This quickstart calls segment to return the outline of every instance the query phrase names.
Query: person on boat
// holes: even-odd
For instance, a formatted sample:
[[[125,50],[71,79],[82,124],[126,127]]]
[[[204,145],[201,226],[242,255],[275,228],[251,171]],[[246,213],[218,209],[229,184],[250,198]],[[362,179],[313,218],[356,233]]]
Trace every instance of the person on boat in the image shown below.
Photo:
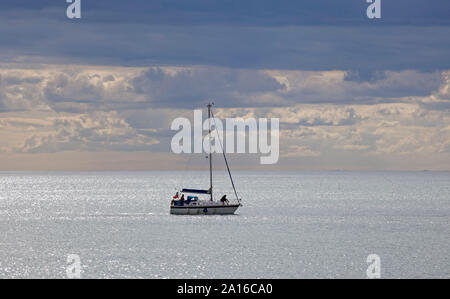
[[[185,198],[183,193],[180,199],[180,201],[184,201]]]
[[[228,204],[229,202],[227,198],[226,199],[226,195],[223,195],[221,199],[220,200],[224,206],[225,202],[226,203]]]
[[[178,199],[179,197],[179,192],[175,192],[177,193],[173,196],[173,199]]]

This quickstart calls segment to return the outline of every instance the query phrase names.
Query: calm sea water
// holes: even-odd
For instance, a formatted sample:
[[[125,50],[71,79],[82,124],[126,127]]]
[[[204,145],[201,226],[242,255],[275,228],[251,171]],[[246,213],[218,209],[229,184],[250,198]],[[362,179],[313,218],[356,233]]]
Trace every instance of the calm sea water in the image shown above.
[[[66,278],[67,255],[74,254],[80,255],[83,278],[365,278],[368,265],[366,259],[369,254],[379,254],[381,261],[381,278],[450,278],[450,173],[413,172],[296,172],[274,173],[236,172],[234,177],[244,205],[234,216],[169,216],[169,200],[179,187],[201,188],[208,186],[208,174],[201,172],[76,172],[70,173],[18,172],[12,173],[0,173],[0,278]],[[233,198],[226,173],[218,173],[215,180],[218,195],[225,191]]]

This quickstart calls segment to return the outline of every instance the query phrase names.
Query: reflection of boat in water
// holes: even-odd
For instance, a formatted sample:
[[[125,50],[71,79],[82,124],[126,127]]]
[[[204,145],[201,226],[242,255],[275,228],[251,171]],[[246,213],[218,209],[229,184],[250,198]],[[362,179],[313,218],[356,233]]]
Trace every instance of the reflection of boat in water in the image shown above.
[[[171,203],[170,212],[171,214],[184,215],[221,215],[234,214],[240,205],[241,206],[234,184],[226,157],[225,152],[223,148],[222,143],[219,138],[220,144],[227,169],[236,198],[234,203],[229,203],[229,202],[225,195],[218,201],[213,200],[212,160],[211,149],[209,156],[210,187],[208,190],[194,189],[183,189],[175,195]],[[209,132],[210,144],[211,146],[211,118],[214,122],[214,116],[211,109],[212,104],[208,104]],[[209,196],[209,199],[199,199],[199,195]],[[213,127],[217,130],[216,126]]]

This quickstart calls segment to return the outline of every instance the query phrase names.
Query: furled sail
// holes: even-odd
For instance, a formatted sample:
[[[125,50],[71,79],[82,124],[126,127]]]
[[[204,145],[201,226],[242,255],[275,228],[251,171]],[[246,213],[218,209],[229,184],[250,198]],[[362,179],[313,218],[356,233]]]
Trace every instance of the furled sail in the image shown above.
[[[210,190],[193,189],[182,189],[181,193],[188,193],[205,194],[210,194]]]

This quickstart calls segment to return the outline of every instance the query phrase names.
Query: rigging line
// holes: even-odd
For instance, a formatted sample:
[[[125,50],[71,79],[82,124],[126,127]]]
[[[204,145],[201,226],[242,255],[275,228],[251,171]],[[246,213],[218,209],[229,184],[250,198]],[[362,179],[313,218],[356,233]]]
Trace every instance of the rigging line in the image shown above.
[[[214,123],[214,127],[217,133],[218,138],[219,142],[225,162],[227,169],[232,185],[236,198],[237,202],[240,202],[234,183],[229,166],[227,160],[225,153],[219,133],[217,129],[217,125],[216,124],[214,115],[212,111],[211,112],[212,118]]]
[[[190,154],[189,153],[188,158],[185,164],[185,168],[184,171],[186,172],[188,169],[190,165],[193,155],[194,154]]]

